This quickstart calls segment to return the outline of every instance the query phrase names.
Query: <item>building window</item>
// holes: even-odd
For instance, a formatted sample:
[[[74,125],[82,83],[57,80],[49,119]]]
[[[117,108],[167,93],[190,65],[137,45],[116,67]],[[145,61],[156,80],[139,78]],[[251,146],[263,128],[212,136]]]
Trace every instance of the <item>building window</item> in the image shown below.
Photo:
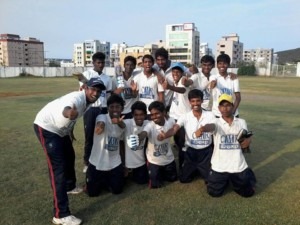
[[[220,47],[225,47],[225,45],[220,45]]]

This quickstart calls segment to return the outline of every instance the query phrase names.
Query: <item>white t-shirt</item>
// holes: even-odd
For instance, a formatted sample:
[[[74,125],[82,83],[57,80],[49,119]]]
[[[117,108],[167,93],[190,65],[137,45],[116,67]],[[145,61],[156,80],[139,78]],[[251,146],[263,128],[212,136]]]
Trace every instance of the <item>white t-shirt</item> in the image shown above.
[[[123,121],[126,125],[124,138],[125,146],[125,164],[127,168],[136,168],[141,166],[145,164],[146,162],[144,148],[146,139],[143,140],[143,141],[137,148],[131,149],[127,144],[126,138],[130,135],[133,134],[138,134],[143,131],[144,128],[148,122],[149,121],[145,120],[142,126],[137,126],[134,120],[135,119],[130,119],[126,120]]]
[[[239,118],[235,118],[230,126],[223,118],[217,118],[215,123],[216,127],[214,134],[214,149],[211,161],[213,171],[222,172],[236,173],[241,172],[247,168],[248,166],[245,159],[240,145],[237,140],[238,132],[242,129],[247,129],[247,126],[245,120]]]
[[[101,92],[101,94],[99,98],[96,102],[92,104],[92,107],[96,107],[100,106],[104,108],[107,107],[107,100],[109,96],[108,93],[112,91],[112,81],[111,77],[102,73],[100,76],[94,69],[90,69],[88,70],[83,72],[84,77],[88,79],[89,80],[92,78],[99,77],[103,82],[106,88],[106,90]],[[79,82],[80,86],[82,86],[82,84],[83,83]]]
[[[158,81],[157,76],[153,74],[149,77],[146,76],[143,71],[137,75],[133,78],[135,83],[137,83],[138,94],[139,100],[144,102],[146,104],[148,113],[150,113],[148,110],[148,106],[154,101],[158,100],[158,92],[164,92],[164,90],[162,86]]]
[[[166,132],[171,128],[172,128],[176,121],[172,118],[167,119],[169,120],[165,120],[165,122],[164,126],[160,126],[151,121],[145,126],[144,131],[146,131],[148,135],[148,143],[146,151],[146,156],[148,161],[153,164],[163,166],[169,164],[174,161],[174,155],[172,151],[170,142],[171,138],[166,139],[162,141],[158,141],[157,138],[158,134],[162,131]]]
[[[125,102],[124,109],[122,112],[124,114],[130,113],[131,111],[131,107],[136,100],[137,102],[137,97],[133,97],[133,93],[131,87],[131,83],[135,74],[138,74],[134,72],[132,76],[127,80],[124,79],[124,90],[122,96]],[[113,86],[117,87],[117,81],[115,76],[113,79]]]
[[[188,97],[188,93],[190,89],[189,87],[185,87],[181,82],[182,78],[181,78],[178,83],[177,86],[174,82],[174,86],[179,87],[183,87],[186,89],[185,93],[182,93],[174,92],[170,110],[169,112],[169,116],[177,120],[183,116],[190,111],[191,111],[191,108]]]
[[[218,99],[220,95],[225,93],[226,94],[233,96],[233,100],[235,101],[235,94],[236,92],[240,92],[239,81],[238,79],[237,79],[232,80],[228,74],[225,78],[219,74],[213,78],[211,79],[215,79],[217,82],[217,86],[212,90],[213,102],[212,112],[213,112],[215,116],[221,116],[221,114],[218,108],[219,105],[218,100]],[[235,115],[238,115],[238,108],[235,113]]]
[[[78,115],[77,119],[82,116],[89,107],[87,104],[86,99],[85,91],[80,91],[72,92],[59,98],[52,101],[42,108],[38,113],[35,118],[34,123],[46,130],[57,134],[62,137],[69,135],[75,124],[77,120],[70,120],[69,118],[65,118],[63,115],[64,108],[68,106],[72,108],[74,105],[77,109]]]
[[[96,119],[96,123],[100,121],[105,122],[105,129],[101,135],[94,134],[93,145],[91,153],[89,160],[90,163],[95,166],[97,170],[108,171],[115,168],[121,164],[121,160],[119,146],[119,142],[123,135],[124,129],[120,128],[117,124],[112,124],[111,118],[110,118],[109,114],[99,114]]]
[[[212,112],[206,111],[202,111],[202,114],[199,120],[195,117],[192,111],[190,111],[190,112],[181,117],[177,122],[177,123],[181,128],[182,126],[185,128],[186,136],[186,140],[185,144],[195,149],[202,149],[206,148],[212,144],[212,134],[208,132],[204,132],[203,135],[197,138],[193,138],[194,134],[194,132],[202,126],[206,125],[207,124],[215,123],[215,117]]]

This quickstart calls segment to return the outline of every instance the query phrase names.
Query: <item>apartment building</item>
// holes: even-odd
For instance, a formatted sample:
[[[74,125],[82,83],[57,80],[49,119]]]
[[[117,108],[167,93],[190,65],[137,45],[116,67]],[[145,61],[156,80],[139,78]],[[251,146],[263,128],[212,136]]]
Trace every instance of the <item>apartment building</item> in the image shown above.
[[[200,34],[198,30],[194,23],[185,23],[181,24],[174,24],[166,25],[166,48],[169,52],[170,59],[176,62],[176,61],[180,62],[184,64],[194,64],[199,66],[200,60],[199,54],[200,52],[199,48],[200,46]]]
[[[87,40],[82,43],[78,43],[74,44],[73,49],[73,57],[74,65],[79,67],[82,66],[92,66],[92,57],[94,53],[98,52],[102,52],[106,55],[105,66],[110,66],[110,42],[101,42],[98,40]]]
[[[252,49],[244,50],[243,58],[244,62],[249,62],[265,64],[271,63],[272,65],[273,61],[273,56],[274,52],[273,49],[268,49],[258,48],[256,49]]]
[[[111,45],[110,54],[110,66],[112,67],[117,63],[121,62],[120,59],[120,54],[126,51],[124,50],[128,47],[126,43],[124,41],[122,44],[116,43]]]
[[[230,56],[231,60],[231,66],[235,66],[240,62],[243,60],[243,43],[240,42],[239,37],[236,33],[235,33],[224,36],[223,36],[219,42],[217,44],[216,53],[216,57],[221,54],[225,54],[224,53]]]
[[[32,37],[21,39],[19,35],[13,34],[0,34],[0,66],[12,66],[10,67],[19,66],[44,66],[44,43],[35,38]]]
[[[204,55],[208,55],[213,56],[212,49],[210,48],[209,47],[208,43],[201,43],[200,46],[200,61],[201,59]]]

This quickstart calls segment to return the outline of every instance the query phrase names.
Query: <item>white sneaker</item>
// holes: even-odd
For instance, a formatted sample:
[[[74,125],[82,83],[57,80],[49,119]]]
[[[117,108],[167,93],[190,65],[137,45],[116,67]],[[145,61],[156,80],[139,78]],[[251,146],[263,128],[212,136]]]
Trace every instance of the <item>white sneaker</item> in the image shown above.
[[[80,225],[82,222],[82,220],[72,215],[62,218],[57,218],[53,217],[52,222],[53,224],[66,225]]]
[[[86,164],[83,168],[83,173],[86,173],[88,168],[88,166]]]
[[[67,192],[67,194],[79,194],[83,192],[83,188],[79,187],[75,187],[75,188]]]

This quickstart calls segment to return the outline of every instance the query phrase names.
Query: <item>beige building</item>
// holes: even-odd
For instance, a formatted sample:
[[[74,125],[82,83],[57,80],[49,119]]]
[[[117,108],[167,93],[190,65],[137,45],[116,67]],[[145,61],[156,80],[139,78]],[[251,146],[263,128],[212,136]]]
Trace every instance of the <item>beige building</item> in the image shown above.
[[[32,37],[24,39],[21,39],[19,35],[11,34],[0,34],[0,66],[12,66],[10,67],[19,66],[44,66],[44,43]]]
[[[245,50],[243,56],[244,63],[245,62],[249,62],[265,64],[270,63],[272,64],[273,62],[273,49],[268,49],[256,48],[258,49],[253,49]]]
[[[224,53],[230,56],[231,60],[231,66],[236,66],[239,61],[240,63],[243,59],[243,42],[242,44],[239,40],[239,36],[235,33],[234,34],[230,34],[226,36],[223,36],[221,40],[217,43],[216,53],[216,57],[220,55],[220,54],[224,54]]]
[[[169,57],[172,61],[176,62],[180,62],[184,64],[194,64],[198,66],[200,62],[200,34],[196,27],[194,23],[185,23],[181,24],[176,24],[166,25],[166,48],[169,52]]]

